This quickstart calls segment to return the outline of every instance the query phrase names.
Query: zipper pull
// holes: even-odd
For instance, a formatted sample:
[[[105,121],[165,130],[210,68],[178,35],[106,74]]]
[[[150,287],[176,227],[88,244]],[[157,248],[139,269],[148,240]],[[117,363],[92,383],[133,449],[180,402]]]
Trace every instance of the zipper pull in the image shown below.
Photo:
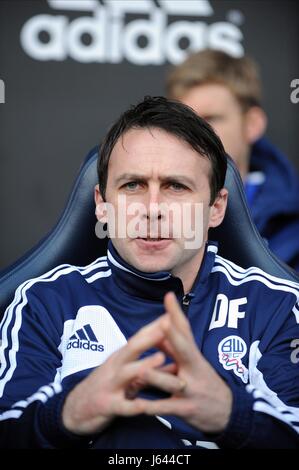
[[[189,307],[191,301],[194,296],[194,293],[190,292],[184,295],[183,294],[182,301],[182,308],[184,312],[187,316],[188,313]]]
[[[191,298],[192,297],[188,294],[185,294],[182,299],[182,304],[185,306],[189,306]]]

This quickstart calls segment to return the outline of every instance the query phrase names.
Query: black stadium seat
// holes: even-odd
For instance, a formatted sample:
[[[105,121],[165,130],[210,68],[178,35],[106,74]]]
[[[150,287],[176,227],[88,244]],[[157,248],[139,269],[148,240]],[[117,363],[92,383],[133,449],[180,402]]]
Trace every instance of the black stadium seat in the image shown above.
[[[106,253],[107,241],[98,239],[95,234],[95,227],[96,223],[93,193],[97,180],[96,163],[98,155],[98,146],[90,151],[81,167],[68,201],[62,214],[54,228],[34,247],[12,265],[0,272],[0,318],[2,317],[7,306],[13,298],[15,289],[24,281],[38,276],[58,265],[64,263],[83,266],[100,256]],[[245,198],[242,181],[233,161],[229,158],[227,176],[225,185],[229,191],[229,203],[225,218],[221,226],[211,230],[209,239],[219,241],[219,254],[245,268],[254,265],[275,276],[281,277],[292,281],[299,282],[298,275],[275,257],[259,234],[251,218]]]

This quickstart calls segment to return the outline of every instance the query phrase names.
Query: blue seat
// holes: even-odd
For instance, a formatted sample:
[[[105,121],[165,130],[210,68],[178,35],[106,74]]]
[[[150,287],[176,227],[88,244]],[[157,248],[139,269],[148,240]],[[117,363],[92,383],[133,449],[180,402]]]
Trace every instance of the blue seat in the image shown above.
[[[95,227],[96,223],[93,193],[97,180],[96,164],[98,156],[98,147],[94,147],[88,154],[80,169],[66,206],[54,228],[34,247],[12,265],[0,272],[0,319],[8,304],[12,301],[15,290],[24,281],[38,276],[63,263],[83,266],[100,256],[106,254],[107,241],[98,239],[95,234]],[[247,205],[241,179],[233,161],[229,157],[227,176],[225,185],[229,191],[229,200],[227,212],[224,220],[220,227],[211,229],[209,239],[219,241],[219,254],[245,268],[254,265],[275,276],[281,277],[292,281],[299,282],[298,275],[275,257],[259,234],[251,218]]]

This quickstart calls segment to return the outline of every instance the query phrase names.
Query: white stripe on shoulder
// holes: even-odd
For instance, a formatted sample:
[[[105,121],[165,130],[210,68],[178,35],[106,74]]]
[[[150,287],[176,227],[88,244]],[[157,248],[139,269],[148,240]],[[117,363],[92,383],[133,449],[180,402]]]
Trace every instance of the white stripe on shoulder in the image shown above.
[[[111,276],[111,269],[110,269],[106,271],[103,271],[96,273],[92,276],[88,278],[84,279],[87,281],[85,282],[91,283],[100,278],[102,278]]]
[[[49,275],[49,280],[52,281],[51,276],[60,270],[71,267],[75,269],[72,270],[77,270],[83,274],[87,274],[91,271],[98,268],[103,267],[108,267],[107,259],[107,255],[102,257],[98,258],[91,263],[85,266],[73,266],[69,264],[62,264],[57,266],[53,268],[47,272],[35,278],[28,279],[18,286],[16,290],[14,298],[10,305],[6,308],[4,315],[0,324],[0,329],[5,322],[6,318],[6,312],[11,308],[15,306],[20,300],[22,290],[28,283],[33,281],[37,282],[40,280],[45,280]]]
[[[6,359],[4,353],[5,349],[8,344],[8,328],[13,318],[14,311],[18,309],[18,304],[20,304],[23,298],[22,308],[27,302],[24,303],[23,294],[29,288],[36,282],[41,281],[47,280],[48,275],[50,280],[52,275],[53,276],[59,271],[63,272],[63,268],[69,271],[70,265],[64,264],[66,265],[60,265],[55,267],[51,270],[38,277],[31,279],[27,280],[20,285],[16,290],[14,298],[10,305],[6,308],[0,327],[1,332],[2,342],[0,350],[0,378],[3,373],[6,367]],[[17,334],[19,329],[21,325],[21,319],[20,315],[18,315],[12,328],[12,339],[16,333]],[[0,396],[2,396],[1,389],[1,379],[0,382]]]
[[[105,258],[100,260],[99,259],[90,265],[87,266],[83,268],[78,268],[82,275],[88,274],[90,272],[96,269],[98,269],[102,267],[107,267],[108,265],[107,261],[107,257],[103,257]]]
[[[47,276],[51,276],[56,272],[61,269],[65,267],[69,267],[71,265],[65,264],[64,265],[60,265],[55,267],[51,270],[38,277],[30,279],[28,279],[18,286],[16,290],[14,298],[10,305],[9,305],[5,311],[3,318],[0,324],[0,329],[5,322],[6,316],[7,311],[12,308],[20,301],[21,293],[22,289],[29,283],[35,280],[43,279],[47,277]]]
[[[10,356],[11,364],[4,376],[0,381],[0,398],[3,394],[4,388],[6,384],[11,378],[16,366],[16,354],[19,348],[18,334],[22,323],[22,308],[28,303],[27,292],[33,285],[39,282],[43,283],[52,282],[63,276],[75,271],[81,271],[87,268],[87,271],[92,264],[92,268],[89,272],[98,268],[99,260],[97,260],[86,267],[82,268],[76,266],[66,265],[62,265],[52,269],[52,270],[36,278],[26,281],[17,289],[14,300],[11,305],[7,307],[1,327],[2,327],[2,342],[0,352],[0,377],[2,376],[7,366],[7,362],[4,353],[4,351],[8,345],[8,328],[15,314],[15,318],[13,326],[11,330],[11,338],[12,348],[10,352]]]
[[[215,264],[218,263],[224,266],[237,278],[242,278],[251,274],[257,274],[263,276],[267,279],[280,284],[284,284],[295,288],[299,290],[299,283],[286,279],[275,276],[272,275],[255,266],[252,266],[246,269],[239,266],[229,260],[217,255],[215,258]]]
[[[16,290],[15,295],[13,300],[4,313],[3,318],[0,324],[0,329],[2,332],[2,342],[0,350],[0,378],[6,366],[6,359],[4,353],[4,351],[8,344],[8,328],[13,318],[14,310],[22,300],[24,292],[34,284],[38,282],[51,282],[61,276],[56,276],[57,273],[64,275],[74,271],[78,271],[83,275],[100,268],[108,266],[107,261],[107,256],[104,256],[97,259],[88,265],[82,267],[65,264],[54,267],[54,268],[38,277],[27,280],[20,285]],[[13,331],[17,330],[18,331],[21,325],[17,323],[13,326]],[[102,276],[100,274],[97,278]],[[27,302],[22,305],[23,307]],[[92,282],[91,280],[86,282]],[[0,389],[1,391],[1,384]]]
[[[0,415],[0,421],[3,421],[10,418],[18,418],[22,415],[22,411],[18,410],[8,410]]]
[[[279,284],[276,284],[269,279],[269,277],[266,277],[258,272],[254,271],[248,272],[245,270],[244,274],[237,273],[229,266],[223,263],[217,263],[213,268],[211,272],[213,273],[218,272],[222,272],[227,278],[231,285],[237,286],[248,282],[255,281],[260,282],[268,287],[273,290],[277,290],[286,292],[294,294],[298,302],[299,299],[299,286],[295,283],[292,285],[291,283],[285,282],[279,278],[275,278],[275,282],[279,282]],[[260,272],[263,273],[263,271]]]

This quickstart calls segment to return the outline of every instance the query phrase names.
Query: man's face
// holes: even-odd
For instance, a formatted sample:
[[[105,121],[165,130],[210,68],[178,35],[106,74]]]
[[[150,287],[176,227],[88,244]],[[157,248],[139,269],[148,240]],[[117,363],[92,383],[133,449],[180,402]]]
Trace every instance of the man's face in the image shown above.
[[[188,91],[181,97],[180,101],[194,109],[195,112],[208,121],[220,138],[226,151],[235,161],[243,178],[246,174],[248,169],[248,161],[251,141],[249,141],[247,115],[243,112],[239,103],[230,90],[225,86],[221,84],[202,84],[204,85],[195,86]]]
[[[111,239],[116,249],[123,259],[136,268],[144,272],[170,271],[175,275],[182,276],[193,267],[197,269],[201,260],[209,226],[215,224],[215,214],[211,217],[211,211],[218,212],[209,206],[210,198],[209,173],[211,170],[209,161],[198,154],[186,143],[172,135],[158,129],[131,129],[120,138],[112,151],[109,163],[106,193],[106,202],[114,206],[117,222],[136,228],[124,237],[117,236]],[[202,208],[199,228],[204,236],[200,247],[188,249],[186,244],[188,236],[181,229],[181,236],[176,236],[176,230],[181,222],[187,204],[192,209],[188,212],[190,226],[195,228],[196,207]],[[171,213],[168,218],[158,208],[162,205],[175,207],[176,216]],[[101,213],[102,199],[97,190],[96,194],[97,214]],[[142,236],[137,233],[141,226],[146,229]],[[136,214],[134,204],[139,207]],[[134,210],[129,214],[131,206]]]

